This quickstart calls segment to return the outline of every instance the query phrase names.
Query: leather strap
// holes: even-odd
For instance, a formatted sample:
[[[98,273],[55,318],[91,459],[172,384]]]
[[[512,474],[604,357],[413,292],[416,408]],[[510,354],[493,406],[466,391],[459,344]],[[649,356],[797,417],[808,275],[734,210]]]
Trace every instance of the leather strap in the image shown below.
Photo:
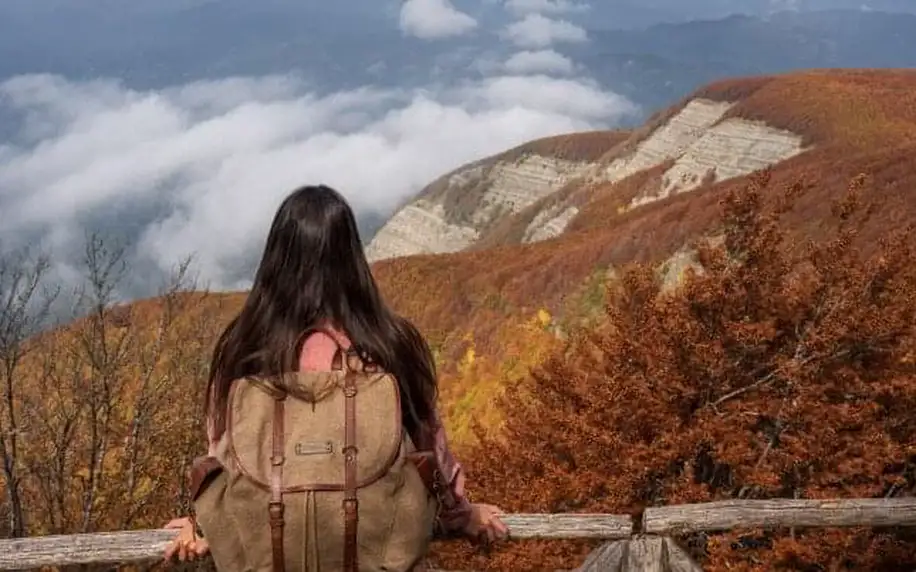
[[[223,470],[223,466],[216,457],[206,455],[198,457],[193,460],[190,472],[190,500],[195,502],[209,484],[211,480]]]
[[[344,382],[345,410],[345,440],[344,447],[345,473],[345,487],[343,503],[344,519],[344,572],[358,572],[358,549],[357,540],[358,518],[357,479],[357,458],[358,450],[356,446],[356,396],[357,392],[356,377],[356,372],[348,367]]]
[[[408,460],[414,464],[428,492],[440,501],[439,494],[442,489],[442,477],[438,467],[438,463],[434,451],[417,451],[407,455]]]
[[[285,406],[285,395],[276,397],[274,404],[270,487],[271,495],[269,509],[273,565],[274,572],[285,572],[285,560],[283,542],[284,516],[284,508],[282,488],[283,465],[285,461],[285,441],[284,428]]]

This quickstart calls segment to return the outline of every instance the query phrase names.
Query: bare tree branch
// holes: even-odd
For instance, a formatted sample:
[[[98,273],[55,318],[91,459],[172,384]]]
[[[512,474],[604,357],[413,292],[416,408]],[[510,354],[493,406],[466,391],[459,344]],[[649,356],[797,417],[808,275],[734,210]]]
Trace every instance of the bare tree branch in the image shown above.
[[[10,507],[8,516],[9,534],[14,537],[21,537],[27,532],[21,494],[21,479],[20,438],[24,429],[17,411],[18,375],[19,366],[27,351],[26,340],[38,331],[47,316],[53,297],[48,295],[40,297],[42,281],[50,266],[48,256],[41,254],[35,254],[26,249],[18,251],[4,251],[0,244],[0,379],[3,385],[2,415],[0,415],[0,457],[2,461],[6,494]]]

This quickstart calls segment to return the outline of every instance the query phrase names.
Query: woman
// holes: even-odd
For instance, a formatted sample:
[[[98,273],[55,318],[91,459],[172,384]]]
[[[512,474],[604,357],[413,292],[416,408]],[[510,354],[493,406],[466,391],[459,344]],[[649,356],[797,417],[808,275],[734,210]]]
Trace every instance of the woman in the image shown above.
[[[442,532],[463,534],[475,540],[483,536],[492,541],[508,534],[497,506],[470,503],[464,493],[464,473],[449,451],[443,426],[436,409],[437,385],[434,361],[428,345],[410,322],[389,310],[382,300],[363,251],[353,212],[341,194],[324,185],[299,188],[286,198],[275,215],[250,293],[239,315],[227,326],[214,349],[208,386],[208,434],[211,454],[225,429],[230,381],[251,375],[274,375],[293,370],[329,370],[337,347],[357,346],[397,379],[402,395],[402,416],[405,428],[415,441],[423,435],[433,435],[437,457],[454,502],[441,514],[438,524]],[[188,517],[170,521],[165,527],[181,529],[164,554],[167,560],[177,554],[180,560],[193,559],[208,552],[206,540],[197,536]],[[301,332],[313,327],[322,327],[329,332],[312,334],[305,341],[300,352],[295,351]]]

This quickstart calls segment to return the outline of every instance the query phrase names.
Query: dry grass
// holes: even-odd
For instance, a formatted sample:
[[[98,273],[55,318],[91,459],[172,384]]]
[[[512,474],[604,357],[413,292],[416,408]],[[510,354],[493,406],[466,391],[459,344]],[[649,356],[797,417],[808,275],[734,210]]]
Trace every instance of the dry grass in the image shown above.
[[[552,136],[528,142],[496,156],[496,160],[509,161],[529,155],[537,155],[570,161],[588,162],[596,161],[616,146],[625,141],[633,134],[629,130],[600,130]]]

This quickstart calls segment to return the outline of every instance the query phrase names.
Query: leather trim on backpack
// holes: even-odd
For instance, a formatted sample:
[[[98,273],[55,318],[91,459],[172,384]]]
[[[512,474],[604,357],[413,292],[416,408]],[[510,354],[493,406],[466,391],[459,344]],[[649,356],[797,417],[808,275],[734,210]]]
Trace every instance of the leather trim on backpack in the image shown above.
[[[358,550],[357,539],[358,519],[357,476],[356,472],[358,450],[356,444],[356,397],[358,390],[355,377],[356,372],[348,361],[346,374],[344,382],[345,410],[344,438],[345,486],[343,505],[344,515],[344,572],[358,572]]]
[[[430,451],[418,451],[407,454],[408,460],[413,463],[429,493],[435,496],[439,479],[437,474],[438,470],[438,464],[434,452]]]
[[[217,475],[223,471],[224,467],[216,457],[205,455],[196,458],[193,460],[190,472],[190,501],[195,501]]]
[[[285,410],[285,396],[278,396],[275,400],[273,422],[270,489],[271,497],[268,508],[269,512],[273,563],[273,572],[285,572],[285,562],[283,541],[284,511],[282,479],[285,447],[284,422]]]

